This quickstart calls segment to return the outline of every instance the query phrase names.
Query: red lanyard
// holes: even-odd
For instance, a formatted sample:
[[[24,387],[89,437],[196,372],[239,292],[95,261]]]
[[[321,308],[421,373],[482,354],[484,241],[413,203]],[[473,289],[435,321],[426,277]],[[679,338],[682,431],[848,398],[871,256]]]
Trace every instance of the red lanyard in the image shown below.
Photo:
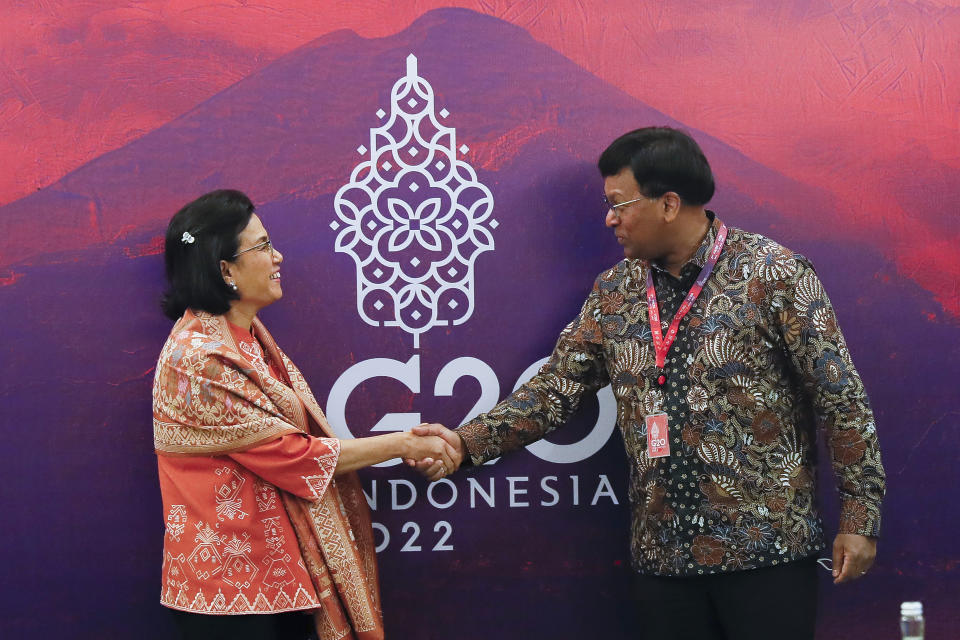
[[[656,355],[656,366],[660,369],[664,368],[667,355],[676,338],[679,326],[682,320],[692,307],[716,264],[727,236],[727,228],[725,224],[721,224],[707,260],[696,280],[674,317],[665,338],[662,334],[660,317],[655,289],[652,276],[652,266],[648,266],[646,281],[648,308],[648,312]],[[666,377],[661,374],[658,379],[658,384],[663,385]]]

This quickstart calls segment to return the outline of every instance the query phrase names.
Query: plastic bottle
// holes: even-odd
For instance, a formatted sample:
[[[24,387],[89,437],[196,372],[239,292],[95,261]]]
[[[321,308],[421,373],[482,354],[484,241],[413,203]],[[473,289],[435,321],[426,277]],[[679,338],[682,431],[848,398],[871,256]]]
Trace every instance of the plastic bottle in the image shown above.
[[[901,612],[900,625],[903,640],[923,640],[924,636],[924,627],[923,608],[921,602],[903,602],[901,605]]]

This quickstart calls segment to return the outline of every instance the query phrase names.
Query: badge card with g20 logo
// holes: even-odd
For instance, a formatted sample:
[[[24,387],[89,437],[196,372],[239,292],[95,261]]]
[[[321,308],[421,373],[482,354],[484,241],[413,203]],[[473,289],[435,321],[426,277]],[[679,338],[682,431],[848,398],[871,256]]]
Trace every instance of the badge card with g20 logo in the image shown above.
[[[645,420],[647,435],[647,452],[649,458],[668,457],[670,454],[668,424],[668,415],[662,412],[646,416]]]

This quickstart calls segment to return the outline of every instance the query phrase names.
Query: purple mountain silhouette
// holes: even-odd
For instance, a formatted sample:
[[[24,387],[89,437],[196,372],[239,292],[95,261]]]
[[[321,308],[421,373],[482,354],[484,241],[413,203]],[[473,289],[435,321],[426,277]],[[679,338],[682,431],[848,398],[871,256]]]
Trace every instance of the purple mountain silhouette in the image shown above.
[[[389,106],[389,88],[403,72],[407,53],[421,54],[421,72],[435,85],[439,101],[453,113],[449,118],[475,150],[467,159],[483,168],[496,169],[539,140],[592,163],[606,141],[626,129],[649,122],[679,124],[611,88],[516,27],[470,11],[434,11],[397,36],[367,41],[350,32],[339,32],[310,43],[211,98],[183,116],[120,149],[101,156],[42,191],[0,208],[7,236],[0,245],[0,267],[13,265],[40,255],[117,241],[146,228],[161,230],[171,213],[192,196],[225,184],[240,185],[262,203],[296,192],[332,193],[343,183],[357,157],[355,150],[377,121],[374,110]],[[827,200],[743,158],[729,148],[701,135],[721,174],[753,189],[792,190],[821,206]],[[463,37],[471,29],[481,29],[485,36],[481,41]]]

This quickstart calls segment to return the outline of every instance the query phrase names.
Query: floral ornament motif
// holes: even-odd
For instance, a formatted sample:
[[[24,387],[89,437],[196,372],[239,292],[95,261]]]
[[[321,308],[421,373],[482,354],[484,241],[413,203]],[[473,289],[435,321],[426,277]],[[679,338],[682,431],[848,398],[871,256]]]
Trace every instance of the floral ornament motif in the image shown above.
[[[652,389],[643,396],[641,404],[644,415],[647,415],[661,411],[664,404],[663,394],[658,389]]]
[[[867,446],[861,435],[856,430],[850,429],[838,430],[833,432],[830,443],[834,451],[835,458],[842,464],[849,465],[859,462],[863,457],[866,451]]]
[[[431,198],[420,203],[415,211],[404,201],[397,198],[389,198],[387,204],[390,214],[396,223],[395,229],[389,234],[388,247],[391,252],[400,252],[408,248],[415,239],[420,246],[430,251],[441,251],[442,241],[437,231],[430,226],[436,219],[441,207],[440,198]]]
[[[335,251],[351,255],[357,268],[357,311],[363,321],[373,326],[399,327],[413,335],[415,347],[419,347],[419,336],[433,327],[459,325],[470,319],[474,306],[474,265],[478,255],[494,249],[493,231],[499,224],[493,217],[493,195],[479,180],[472,166],[459,158],[470,150],[465,144],[457,145],[456,130],[441,123],[450,115],[445,108],[436,113],[433,88],[418,74],[416,57],[411,54],[406,58],[406,73],[392,87],[390,112],[378,110],[381,125],[370,129],[369,149],[362,144],[356,151],[366,157],[352,171],[350,181],[339,189],[333,201],[337,216],[329,225],[337,233]]]
[[[784,248],[773,243],[769,243],[762,246],[757,253],[754,267],[759,277],[763,280],[769,282],[781,281],[794,275],[798,269],[798,264],[792,253]]]
[[[759,305],[763,303],[767,295],[766,286],[758,279],[753,278],[749,281],[747,289],[747,295],[749,300],[755,304]]]
[[[184,231],[181,237],[181,242],[184,244],[193,244],[195,241],[195,237],[188,231]]]
[[[820,384],[832,393],[836,393],[840,391],[848,384],[850,379],[847,363],[837,354],[830,352],[826,352],[816,362],[816,367],[814,372]]]
[[[725,431],[725,427],[723,422],[717,419],[711,418],[706,421],[704,430],[706,434],[714,433],[723,434]]]
[[[649,363],[649,351],[646,346],[634,340],[616,343],[614,350],[614,358],[611,366],[612,370],[611,383],[620,387],[629,387],[636,384],[644,369]],[[626,392],[625,388],[620,392]]]
[[[747,326],[755,326],[761,322],[761,313],[759,307],[755,304],[751,303],[747,303],[738,308],[736,314],[741,323]]]
[[[760,443],[767,444],[774,442],[777,438],[782,428],[781,422],[775,413],[767,410],[762,410],[757,412],[752,422],[750,427],[756,441]]]
[[[603,292],[600,297],[600,305],[601,311],[605,314],[615,314],[622,310],[625,298],[621,293],[615,291],[613,292]]]
[[[692,449],[697,447],[699,445],[701,438],[701,431],[696,429],[689,425],[682,427],[681,436],[683,442]]]
[[[692,386],[689,390],[686,397],[688,405],[693,411],[702,411],[706,409],[708,401],[707,391],[702,386]]]
[[[870,515],[865,505],[855,501],[845,501],[840,517],[839,532],[855,532],[863,529],[869,519]]]
[[[720,564],[725,555],[723,543],[718,539],[710,536],[700,535],[694,538],[691,548],[694,557],[698,563],[707,566],[714,566]]]
[[[704,325],[702,330],[706,333],[714,333],[719,328],[725,327],[730,328],[737,324],[734,320],[734,316],[730,314],[735,311],[734,302],[729,295],[722,293],[712,297],[706,304]]]
[[[794,305],[799,312],[810,320],[810,324],[818,333],[833,333],[837,331],[836,319],[833,311],[829,304],[821,283],[814,272],[808,270],[800,279],[797,284]]]
[[[787,501],[785,495],[779,494],[772,494],[765,499],[765,504],[769,511],[775,513],[783,513],[787,507]]]
[[[747,360],[746,354],[741,344],[732,340],[728,333],[718,333],[710,336],[705,345],[705,352],[709,365],[720,368],[731,363],[740,364]]]
[[[622,316],[616,315],[607,315],[602,317],[601,329],[608,334],[622,334],[625,329],[625,322]]]
[[[687,561],[687,554],[681,543],[677,540],[667,549],[667,558],[674,572],[678,572],[682,570]]]
[[[829,305],[824,291],[817,277],[811,272],[806,272],[797,284],[794,306],[801,315],[809,319],[810,326],[818,333],[834,333],[836,329],[836,322],[832,309]]]
[[[704,467],[709,476],[710,483],[701,482],[701,487],[711,504],[720,506],[725,505],[735,504],[742,499],[743,495],[738,486],[740,479],[740,466],[733,452],[718,444],[707,442],[701,442],[697,449],[697,454],[704,463]]]
[[[710,316],[705,318],[699,328],[700,332],[705,335],[711,335],[716,333],[725,329],[725,325],[721,322],[719,318],[715,316]]]
[[[768,522],[749,519],[745,519],[743,523],[735,529],[734,535],[739,544],[749,551],[765,550],[773,542],[775,535],[772,525]]]
[[[791,345],[797,341],[801,334],[802,327],[800,321],[796,315],[789,310],[783,310],[778,313],[778,318],[784,339],[787,344]]]

